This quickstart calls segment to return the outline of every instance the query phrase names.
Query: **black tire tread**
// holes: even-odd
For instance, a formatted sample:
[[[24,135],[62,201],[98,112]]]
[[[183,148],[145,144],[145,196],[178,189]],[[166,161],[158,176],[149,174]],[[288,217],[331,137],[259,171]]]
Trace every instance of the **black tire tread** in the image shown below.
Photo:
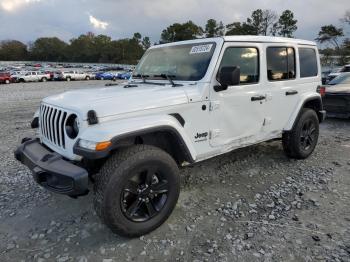
[[[129,233],[129,232],[124,231],[117,227],[113,227],[107,222],[103,207],[104,203],[104,197],[105,191],[112,176],[115,175],[117,167],[122,163],[127,165],[128,161],[132,161],[132,157],[136,154],[142,153],[148,155],[155,152],[168,155],[170,161],[172,161],[177,166],[175,161],[164,151],[156,147],[148,145],[136,145],[121,149],[111,156],[107,160],[102,167],[99,173],[95,178],[93,203],[97,214],[105,224],[111,228],[113,232],[128,237],[132,237],[138,235],[133,232]],[[179,185],[181,183],[178,181]]]
[[[304,159],[308,157],[301,154],[300,153],[298,149],[298,142],[295,140],[299,138],[297,138],[297,134],[300,121],[305,115],[310,115],[310,117],[314,117],[317,121],[318,123],[318,118],[316,113],[313,109],[307,108],[303,108],[295,124],[295,125],[291,131],[283,133],[282,138],[282,143],[284,151],[287,156],[291,158],[298,159]]]

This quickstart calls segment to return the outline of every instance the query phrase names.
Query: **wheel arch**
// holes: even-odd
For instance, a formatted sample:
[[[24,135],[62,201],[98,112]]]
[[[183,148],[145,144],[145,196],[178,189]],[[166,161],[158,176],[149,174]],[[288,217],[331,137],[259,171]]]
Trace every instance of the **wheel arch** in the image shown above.
[[[301,113],[303,108],[309,108],[315,111],[318,117],[320,123],[324,120],[325,116],[325,111],[323,110],[323,106],[322,99],[320,95],[313,95],[307,97],[300,102],[298,106],[298,110],[293,114],[289,121],[287,126],[284,130],[284,131],[288,131],[292,130],[296,123]]]
[[[156,146],[170,154],[176,161],[180,165],[186,162],[191,163],[195,162],[196,152],[181,123],[173,115],[169,115],[160,117],[155,116],[147,119],[141,118],[137,119],[140,121],[134,121],[130,122],[126,120],[107,123],[100,125],[90,126],[79,138],[91,141],[111,141],[112,145],[107,149],[103,151],[95,151],[79,147],[79,139],[72,150],[75,154],[87,159],[100,159],[105,158],[115,151],[121,148],[139,144],[142,144]]]
[[[122,147],[135,145],[140,144],[152,145],[160,148],[165,151],[169,154],[175,159],[178,164],[180,164],[184,162],[193,163],[194,161],[190,152],[190,151],[180,133],[174,128],[170,126],[157,126],[159,127],[154,127],[132,132],[118,136],[117,136],[112,139],[112,143],[114,146],[114,150]]]

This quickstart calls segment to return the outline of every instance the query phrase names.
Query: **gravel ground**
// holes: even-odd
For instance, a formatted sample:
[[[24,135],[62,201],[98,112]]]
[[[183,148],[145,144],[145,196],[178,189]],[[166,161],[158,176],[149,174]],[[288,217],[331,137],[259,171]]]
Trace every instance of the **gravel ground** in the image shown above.
[[[308,160],[298,161],[286,158],[278,141],[266,143],[232,152],[181,170],[182,190],[177,207],[165,224],[151,234],[135,239],[122,238],[111,233],[99,220],[93,210],[91,195],[75,199],[47,192],[33,182],[29,171],[13,158],[13,151],[22,137],[33,135],[29,122],[41,99],[45,96],[71,89],[101,85],[103,81],[64,82],[0,85],[0,92],[0,223],[0,261],[148,261],[328,261],[350,261],[350,122],[346,120],[329,119],[321,125],[320,140],[315,152]]]

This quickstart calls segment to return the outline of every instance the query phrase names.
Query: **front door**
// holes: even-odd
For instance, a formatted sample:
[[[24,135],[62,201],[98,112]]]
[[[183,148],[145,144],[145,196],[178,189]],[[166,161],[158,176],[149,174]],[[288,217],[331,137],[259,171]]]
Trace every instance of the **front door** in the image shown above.
[[[220,61],[216,69],[217,73],[221,67],[230,66],[236,66],[240,67],[240,84],[236,86],[230,86],[225,90],[217,92],[214,90],[214,86],[219,84],[214,78],[211,90],[210,122],[211,124],[210,139],[210,144],[214,147],[222,146],[227,147],[238,147],[247,144],[253,143],[261,138],[261,133],[264,127],[265,115],[265,104],[267,101],[267,95],[268,91],[260,81],[261,76],[260,67],[260,57],[262,46],[259,44],[225,43]]]

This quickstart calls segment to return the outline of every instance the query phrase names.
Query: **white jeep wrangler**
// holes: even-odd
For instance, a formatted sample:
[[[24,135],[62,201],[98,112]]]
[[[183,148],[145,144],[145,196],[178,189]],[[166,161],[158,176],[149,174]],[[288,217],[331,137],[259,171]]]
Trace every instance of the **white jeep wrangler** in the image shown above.
[[[318,50],[314,42],[292,39],[252,36],[232,36],[220,38],[204,39],[173,43],[151,47],[145,54],[134,72],[133,79],[125,85],[83,90],[71,91],[43,99],[32,126],[38,128],[38,138],[25,138],[15,153],[16,158],[30,168],[36,181],[49,190],[75,197],[86,194],[89,183],[93,184],[94,203],[97,213],[113,232],[127,236],[137,236],[145,234],[159,227],[168,217],[176,205],[180,189],[179,167],[198,162],[243,147],[280,137],[287,156],[298,159],[305,159],[315,150],[319,134],[319,124],[325,116],[320,95],[316,91],[321,82],[321,74]]]

